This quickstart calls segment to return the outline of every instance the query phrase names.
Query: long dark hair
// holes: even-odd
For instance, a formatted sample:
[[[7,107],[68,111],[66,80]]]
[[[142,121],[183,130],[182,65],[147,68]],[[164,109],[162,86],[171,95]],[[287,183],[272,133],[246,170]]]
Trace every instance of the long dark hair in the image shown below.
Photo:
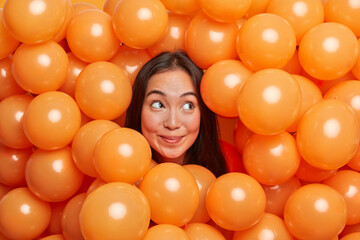
[[[180,69],[188,73],[192,80],[195,87],[201,114],[201,120],[199,134],[193,145],[189,148],[185,154],[185,162],[188,164],[197,164],[205,167],[211,171],[217,177],[227,172],[227,167],[226,162],[221,150],[220,146],[218,133],[219,129],[217,119],[215,113],[208,108],[203,101],[200,95],[200,84],[203,74],[202,69],[195,65],[185,52],[181,51],[177,51],[175,52],[164,52],[158,55],[145,64],[139,72],[133,84],[133,95],[132,100],[126,114],[125,126],[136,130],[141,133],[141,115],[144,98],[149,79],[155,74],[173,70]]]

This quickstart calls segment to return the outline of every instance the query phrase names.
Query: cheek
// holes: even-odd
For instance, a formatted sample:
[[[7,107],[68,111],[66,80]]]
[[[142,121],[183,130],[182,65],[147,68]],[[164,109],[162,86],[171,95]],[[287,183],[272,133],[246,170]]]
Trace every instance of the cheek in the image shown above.
[[[200,126],[201,117],[200,112],[196,112],[196,113],[188,117],[184,120],[184,125],[186,125],[186,127],[189,133],[195,133],[197,134],[199,132]]]
[[[145,136],[153,132],[157,131],[161,122],[160,116],[155,115],[157,114],[152,114],[152,113],[146,110],[143,110],[141,116],[141,129],[144,136]]]

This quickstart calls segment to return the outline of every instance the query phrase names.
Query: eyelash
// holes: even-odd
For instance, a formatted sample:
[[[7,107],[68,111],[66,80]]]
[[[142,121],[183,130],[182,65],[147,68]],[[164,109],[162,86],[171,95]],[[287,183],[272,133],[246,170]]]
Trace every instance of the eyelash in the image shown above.
[[[157,109],[164,108],[164,105],[159,101],[155,101],[151,103],[151,107]],[[184,109],[186,110],[190,110],[194,109],[194,104],[190,102],[186,102],[183,106]],[[184,108],[185,105],[189,105],[191,106],[187,109]],[[159,104],[161,106],[155,106],[155,104]]]

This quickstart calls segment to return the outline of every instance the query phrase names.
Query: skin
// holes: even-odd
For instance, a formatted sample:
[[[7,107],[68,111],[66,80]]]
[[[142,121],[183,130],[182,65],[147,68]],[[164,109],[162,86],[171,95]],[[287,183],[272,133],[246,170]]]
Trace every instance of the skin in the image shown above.
[[[189,75],[182,70],[178,69],[153,75],[149,80],[145,95],[141,117],[141,127],[143,136],[147,139],[151,147],[155,150],[157,159],[161,162],[171,162],[181,164],[185,164],[184,159],[185,153],[195,141],[199,133],[200,125],[200,110],[196,93],[195,88]]]

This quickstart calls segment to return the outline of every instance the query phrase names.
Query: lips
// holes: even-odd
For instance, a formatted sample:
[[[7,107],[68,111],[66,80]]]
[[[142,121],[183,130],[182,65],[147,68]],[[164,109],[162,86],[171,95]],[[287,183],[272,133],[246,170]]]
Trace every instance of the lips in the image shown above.
[[[180,142],[183,137],[184,136],[160,136],[166,143],[173,144]]]

